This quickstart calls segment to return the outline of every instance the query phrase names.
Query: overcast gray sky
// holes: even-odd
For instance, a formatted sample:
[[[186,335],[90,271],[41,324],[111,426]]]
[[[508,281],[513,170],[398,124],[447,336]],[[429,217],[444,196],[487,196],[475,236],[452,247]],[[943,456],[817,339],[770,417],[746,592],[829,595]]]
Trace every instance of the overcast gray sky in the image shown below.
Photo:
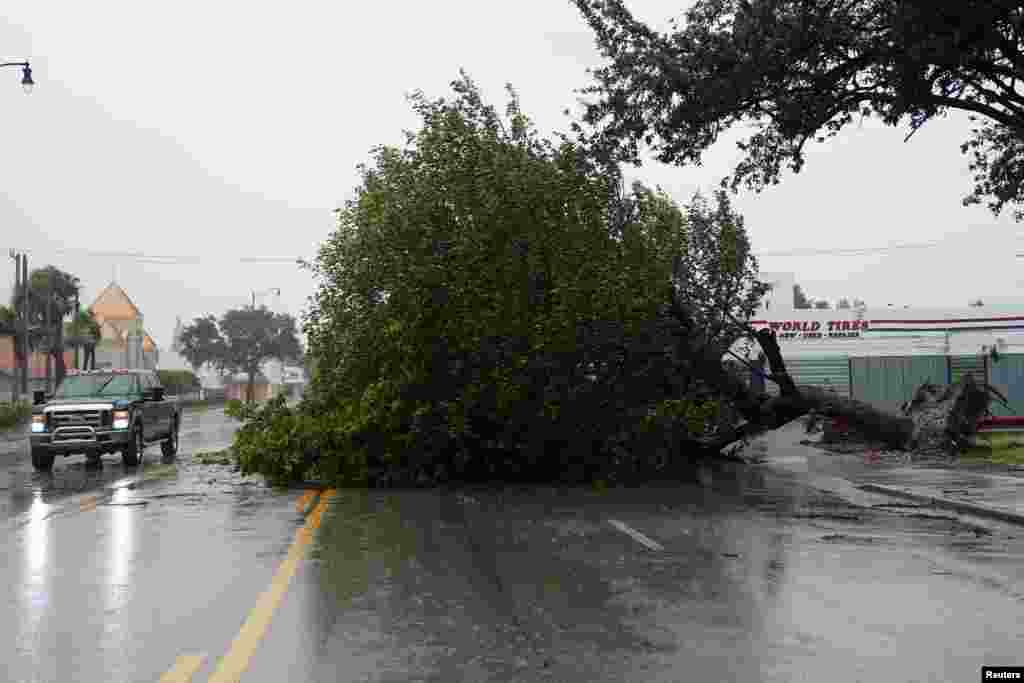
[[[514,83],[526,111],[544,133],[568,127],[561,110],[575,102],[573,90],[589,83],[584,69],[600,63],[589,31],[568,1],[528,0],[513,5],[474,1],[337,3],[303,0],[281,3],[183,0],[170,5],[111,0],[95,3],[38,0],[7,4],[0,26],[0,57],[31,57],[38,86],[30,96],[22,94],[17,69],[0,70],[0,199],[1,297],[7,301],[14,272],[6,248],[30,249],[32,267],[52,263],[81,277],[87,303],[110,281],[113,272],[146,316],[146,326],[161,346],[166,346],[175,321],[247,303],[250,290],[281,287],[284,308],[298,315],[314,287],[310,276],[289,264],[242,264],[239,258],[311,256],[334,225],[331,210],[349,197],[357,181],[356,164],[367,161],[372,145],[401,142],[401,131],[418,126],[404,95],[417,88],[432,96],[449,95],[448,84],[463,66],[496,104],[502,105],[504,82]],[[952,115],[923,129],[906,145],[903,131],[869,123],[811,151],[804,172],[759,195],[742,195],[736,199],[758,252],[850,248],[939,241],[938,247],[856,256],[763,256],[762,270],[793,272],[812,297],[861,297],[873,305],[963,306],[970,297],[1008,303],[1020,300],[1020,228],[1008,217],[994,219],[984,208],[961,208],[960,199],[969,189],[967,162],[957,148],[969,128],[965,117]],[[678,169],[650,163],[633,174],[686,202],[696,189],[710,189],[737,159],[732,137],[714,148],[702,168]],[[109,251],[204,257],[200,264],[170,266],[82,252]],[[677,11],[660,0],[631,0],[636,14],[661,26]]]

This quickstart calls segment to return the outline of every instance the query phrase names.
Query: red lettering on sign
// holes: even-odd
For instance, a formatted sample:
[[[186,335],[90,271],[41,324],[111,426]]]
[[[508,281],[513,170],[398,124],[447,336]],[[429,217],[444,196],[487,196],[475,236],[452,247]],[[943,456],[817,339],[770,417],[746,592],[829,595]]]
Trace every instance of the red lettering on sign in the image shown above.
[[[784,331],[788,331],[792,329],[792,323],[788,321],[783,323],[782,324],[782,328]]]
[[[864,320],[859,322],[861,322],[861,329],[863,330],[867,330],[869,326],[869,325],[868,321]]]
[[[770,322],[769,325],[772,330],[777,330],[782,326],[782,322]]]
[[[850,325],[850,321],[848,321],[844,320],[843,322],[842,320],[842,325],[841,329],[844,331],[847,331],[851,329]]]
[[[816,331],[820,330],[822,324],[818,321],[814,321],[811,327],[811,331]]]

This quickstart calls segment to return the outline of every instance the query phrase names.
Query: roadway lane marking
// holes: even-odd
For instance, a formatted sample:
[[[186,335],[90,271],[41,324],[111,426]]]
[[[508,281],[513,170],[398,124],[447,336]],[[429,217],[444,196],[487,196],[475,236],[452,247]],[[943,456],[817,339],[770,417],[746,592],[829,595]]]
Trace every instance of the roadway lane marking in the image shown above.
[[[296,509],[300,514],[305,512],[310,501],[318,492],[314,490],[306,490],[296,502]]]
[[[206,655],[181,655],[177,659],[173,668],[161,676],[158,683],[190,683],[194,675],[202,665]]]
[[[335,496],[335,490],[329,489],[322,494],[320,500],[303,526],[296,531],[293,543],[271,582],[270,588],[261,594],[227,653],[219,662],[217,667],[210,677],[207,683],[238,683],[246,669],[269,625],[275,610],[282,600],[303,556],[307,547],[314,538],[314,533],[320,526],[322,516],[331,497]]]
[[[635,540],[649,549],[655,551],[664,551],[663,546],[636,530],[617,520],[609,519],[608,522],[614,527],[620,531],[628,535]]]

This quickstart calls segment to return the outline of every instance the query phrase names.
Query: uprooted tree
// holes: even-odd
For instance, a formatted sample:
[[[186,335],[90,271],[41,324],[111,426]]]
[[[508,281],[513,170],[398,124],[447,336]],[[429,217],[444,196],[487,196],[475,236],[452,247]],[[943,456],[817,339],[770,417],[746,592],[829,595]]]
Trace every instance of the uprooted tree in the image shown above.
[[[823,0],[697,0],[667,34],[658,32],[633,16],[621,0],[572,0],[595,33],[597,45],[609,63],[593,71],[594,83],[582,91],[589,96],[582,124],[573,125],[580,143],[598,151],[606,161],[639,164],[644,148],[650,148],[662,163],[699,164],[703,155],[729,127],[750,124],[755,132],[738,145],[744,157],[723,185],[757,190],[779,182],[784,165],[799,173],[808,141],[824,142],[859,117],[874,116],[891,126],[909,120],[910,133],[950,110],[967,111],[978,124],[960,150],[972,156],[975,188],[964,204],[986,203],[994,213],[1012,205],[1017,219],[1024,218],[1021,163],[1024,104],[1016,85],[1024,73],[1024,14],[1016,2],[856,0],[840,3]],[[973,428],[971,417],[985,411],[994,393],[984,383],[960,382],[940,404],[949,416],[936,439],[920,432],[939,429],[914,415],[889,415],[855,401],[840,399],[812,387],[794,387],[771,334],[757,334],[781,389],[779,398],[758,407],[722,369],[718,347],[690,348],[687,353],[702,355],[706,379],[742,407],[753,428],[769,426],[811,409],[846,418],[863,432],[896,448],[908,448],[922,441],[956,447]],[[688,313],[682,305],[673,307],[679,325],[687,325]]]
[[[465,76],[453,84],[456,99],[432,101],[417,93],[411,102],[424,123],[402,148],[377,148],[373,167],[362,168],[362,182],[312,267],[322,282],[305,323],[315,370],[306,400],[296,410],[275,403],[243,425],[234,447],[243,470],[282,479],[310,475],[350,482],[437,480],[448,478],[585,478],[646,458],[666,460],[683,445],[727,430],[738,418],[678,349],[677,339],[698,330],[703,344],[730,349],[763,294],[744,227],[722,191],[682,209],[664,193],[635,184],[628,188],[618,172],[604,167],[590,151],[567,140],[542,140],[519,108],[513,91],[504,117],[482,101],[475,85]],[[686,330],[669,313],[668,288],[689,307]]]
[[[519,107],[513,90],[504,118],[482,101],[477,87],[463,74],[453,101],[410,98],[424,125],[401,148],[377,147],[373,167],[364,167],[355,198],[338,212],[338,226],[310,266],[321,282],[305,320],[313,371],[311,385],[298,407],[276,400],[259,410],[245,408],[233,448],[243,473],[260,473],[275,481],[313,476],[345,484],[414,484],[456,479],[587,479],[660,468],[700,450],[715,450],[753,430],[773,428],[810,409],[849,416],[854,424],[895,444],[908,444],[916,432],[909,417],[889,415],[821,390],[793,385],[771,332],[753,332],[746,324],[764,293],[742,221],[722,191],[682,209],[665,194],[635,184],[627,191],[619,169],[600,150],[562,137],[558,144],[539,137]],[[745,334],[764,349],[781,396],[767,400],[753,393],[736,365],[722,361]]]

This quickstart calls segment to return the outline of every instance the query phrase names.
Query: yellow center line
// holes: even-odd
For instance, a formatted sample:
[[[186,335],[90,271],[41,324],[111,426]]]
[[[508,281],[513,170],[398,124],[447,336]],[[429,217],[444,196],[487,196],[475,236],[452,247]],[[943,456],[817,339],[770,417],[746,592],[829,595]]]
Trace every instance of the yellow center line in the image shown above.
[[[306,490],[300,497],[296,502],[296,507],[297,511],[301,513],[304,512],[311,498],[315,496],[317,492],[314,490]]]
[[[335,491],[331,489],[324,492],[318,504],[303,526],[296,531],[294,540],[286,556],[272,580],[269,589],[261,594],[227,653],[219,662],[207,683],[238,683],[248,665],[269,625],[275,610],[283,598],[291,579],[296,572],[307,546],[313,540],[313,532],[320,527],[322,514]]]
[[[159,683],[190,683],[194,674],[201,667],[206,655],[183,655],[178,657],[173,668],[160,677]]]

